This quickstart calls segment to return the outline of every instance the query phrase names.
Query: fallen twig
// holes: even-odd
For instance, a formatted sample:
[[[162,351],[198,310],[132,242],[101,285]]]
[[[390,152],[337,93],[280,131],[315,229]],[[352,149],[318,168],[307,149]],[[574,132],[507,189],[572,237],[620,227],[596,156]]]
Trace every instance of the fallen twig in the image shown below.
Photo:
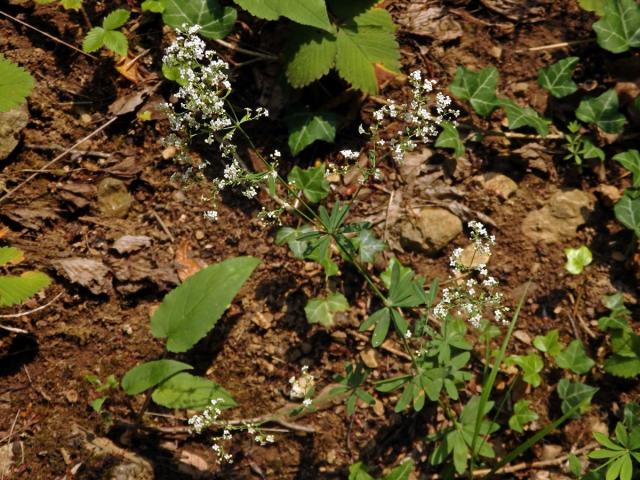
[[[17,318],[25,316],[37,312],[46,308],[58,299],[65,291],[59,293],[51,300],[47,303],[31,310],[23,312],[12,314],[8,314],[0,315],[0,318]],[[29,333],[25,331],[21,332]],[[19,328],[15,330],[20,330]]]
[[[52,144],[54,145],[32,144],[24,144],[25,148],[33,150],[46,151],[65,151],[66,149],[60,145]],[[73,149],[69,153],[100,158],[110,158],[112,154],[96,151],[90,150],[81,150]]]
[[[530,52],[561,48],[569,47],[575,45],[583,44],[588,43],[595,41],[595,38],[589,38],[591,39],[562,42],[551,44],[544,45],[536,47],[531,47],[526,49],[516,50],[516,53]]]
[[[243,48],[220,39],[213,40],[220,45],[226,48],[251,56],[267,60],[280,60],[277,56],[246,49]]]

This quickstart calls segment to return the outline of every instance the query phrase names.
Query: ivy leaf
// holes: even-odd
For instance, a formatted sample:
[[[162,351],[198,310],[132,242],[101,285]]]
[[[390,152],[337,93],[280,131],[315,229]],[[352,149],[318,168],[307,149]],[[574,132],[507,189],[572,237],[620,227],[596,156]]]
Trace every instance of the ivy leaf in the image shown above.
[[[468,101],[479,115],[484,116],[490,115],[498,105],[498,100],[496,96],[496,90],[498,78],[498,70],[494,67],[487,67],[477,72],[468,69],[463,66],[458,67],[453,81],[450,86],[451,93],[459,99]]]
[[[635,0],[607,0],[604,6],[602,18],[593,24],[593,30],[596,32],[598,44],[603,48],[614,53],[619,53],[627,51],[632,47],[640,47],[640,7]]]
[[[334,323],[334,313],[348,311],[349,305],[346,298],[340,293],[333,293],[325,297],[319,297],[309,300],[304,309],[307,320],[310,324],[318,323],[326,327],[331,327]]]
[[[577,118],[586,123],[594,123],[608,133],[615,133],[620,132],[626,122],[625,117],[618,112],[619,102],[615,89],[611,89],[599,96],[586,99],[581,101],[575,113]]]
[[[536,336],[533,341],[534,347],[543,352],[548,354],[553,357],[555,357],[562,351],[562,346],[559,341],[559,333],[557,329],[553,329],[544,336]]]
[[[334,67],[337,50],[337,44],[335,36],[320,30],[302,27],[294,29],[291,35],[291,40],[287,48],[287,55],[286,75],[290,84],[297,88],[302,88],[319,79],[328,73]]]
[[[162,16],[164,23],[181,31],[184,25],[189,26],[197,25],[201,27],[198,33],[205,37],[213,39],[218,39],[227,35],[232,29],[237,17],[237,10],[231,7],[222,7],[217,0],[164,0],[165,6]]]
[[[167,350],[174,352],[184,352],[193,346],[213,328],[239,290],[260,262],[257,258],[250,257],[235,257],[207,267],[192,275],[183,283],[164,297],[163,302],[154,314],[151,320],[151,329],[154,336],[158,338],[167,338]]]
[[[640,187],[640,153],[638,150],[632,149],[614,156],[613,159],[621,164],[625,168],[631,172],[632,172],[633,176],[632,188],[636,188]]]
[[[458,131],[454,125],[451,122],[445,121],[441,123],[442,130],[435,141],[435,146],[441,148],[448,148],[454,150],[454,155],[458,158],[464,155],[465,149],[464,144],[461,139]]]
[[[525,356],[519,355],[513,355],[507,358],[505,363],[508,365],[517,365],[522,369],[523,375],[523,380],[527,383],[531,384],[534,388],[540,385],[542,379],[539,373],[544,367],[544,363],[541,357],[535,353],[530,353]]]
[[[195,376],[185,372],[181,372],[171,377],[159,385],[152,394],[152,398],[155,403],[168,408],[177,409],[191,409],[202,410],[211,405],[211,400],[219,399],[223,400],[215,405],[222,410],[234,407],[236,403],[230,394],[222,387],[216,383],[206,378]]]
[[[368,229],[365,229],[360,231],[358,236],[354,238],[354,242],[359,250],[361,261],[365,263],[373,263],[377,253],[383,251],[385,246],[384,242],[376,237],[372,231]]]
[[[538,80],[539,85],[548,91],[556,98],[561,98],[571,94],[577,91],[577,85],[572,79],[572,75],[575,68],[579,61],[579,57],[567,57],[546,68],[542,68],[539,73]]]
[[[555,358],[557,365],[561,368],[569,369],[578,374],[585,374],[596,364],[593,360],[587,356],[583,345],[580,340],[573,340],[565,350],[559,354]]]
[[[102,25],[105,30],[113,30],[117,29],[121,27],[126,23],[130,16],[130,12],[125,9],[116,9],[108,14],[103,20]]]
[[[634,198],[625,191],[625,193],[619,201],[614,205],[614,212],[617,220],[625,226],[634,232],[636,236],[640,236],[640,197]]]
[[[122,387],[128,395],[136,395],[160,384],[172,376],[180,372],[187,370],[193,370],[192,366],[185,363],[169,359],[160,360],[143,363],[134,367],[127,372],[122,379]]]
[[[337,35],[337,51],[335,61],[336,69],[341,77],[352,84],[352,86],[364,92],[374,94],[378,92],[378,87],[375,69],[376,64],[395,73],[399,72],[400,66],[400,55],[397,41],[395,37],[395,26],[390,14],[386,10],[379,8],[373,8],[348,21],[339,28]]]
[[[313,228],[308,225],[304,225],[304,226],[294,229],[290,227],[283,227],[279,229],[276,235],[275,241],[278,246],[287,243],[294,257],[298,259],[303,259],[308,247],[308,241],[297,239],[302,235],[307,234],[314,231]]]
[[[31,91],[34,85],[34,81],[31,75],[27,71],[10,61],[0,54],[0,112],[7,112],[23,103]]]
[[[331,32],[334,30],[328,16],[325,0],[307,0],[303,1],[297,0],[234,0],[235,3],[253,15],[257,17],[269,20],[277,20],[280,16],[284,16],[297,23],[314,27]]]
[[[0,276],[0,306],[10,306],[19,304],[36,294],[37,292],[46,287],[51,283],[50,277],[41,272],[28,271],[23,273],[19,276]]]
[[[512,130],[526,126],[534,128],[538,133],[540,135],[544,137],[548,134],[548,129],[550,121],[539,116],[539,115],[536,111],[529,107],[521,107],[510,100],[503,99],[499,101],[500,106],[504,108],[507,114],[509,125],[509,129]]]
[[[288,176],[288,181],[292,183],[303,192],[309,202],[316,203],[328,196],[330,190],[329,183],[325,177],[325,168],[323,164],[319,167],[311,167],[304,170],[297,166],[292,169]]]
[[[127,56],[128,48],[128,41],[125,35],[118,31],[113,31],[109,30],[104,33],[103,39],[103,43],[106,48],[110,50],[123,57]]]
[[[288,141],[289,147],[293,155],[296,156],[309,145],[319,140],[332,143],[335,139],[338,116],[331,112],[299,112],[288,117],[286,121],[289,131],[289,137]]]
[[[561,379],[558,383],[557,388],[558,395],[562,399],[561,408],[563,414],[566,414],[576,407],[580,406],[581,409],[589,405],[593,396],[599,389],[579,382],[572,382],[566,379]]]
[[[579,275],[583,271],[585,267],[592,263],[593,257],[591,251],[587,246],[584,245],[578,248],[567,248],[564,250],[567,260],[565,264],[565,269],[570,273],[574,275]]]
[[[529,408],[530,402],[526,400],[522,399],[515,403],[514,408],[514,412],[508,422],[510,428],[515,431],[522,433],[524,432],[523,426],[538,419],[538,414]]]

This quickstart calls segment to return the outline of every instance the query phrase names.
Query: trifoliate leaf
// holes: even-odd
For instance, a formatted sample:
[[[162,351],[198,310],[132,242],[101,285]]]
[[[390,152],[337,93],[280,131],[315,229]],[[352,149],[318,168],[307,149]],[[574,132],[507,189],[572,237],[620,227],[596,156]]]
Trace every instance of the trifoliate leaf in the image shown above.
[[[562,399],[561,408],[563,414],[566,414],[575,408],[579,408],[579,411],[583,409],[589,405],[593,396],[599,389],[579,382],[572,382],[566,379],[561,379],[558,383],[557,388],[558,395]]]
[[[309,145],[319,140],[332,143],[335,139],[338,116],[331,112],[303,112],[305,111],[288,116],[286,121],[289,131],[289,137],[288,142],[292,155],[297,155]]]
[[[617,220],[629,229],[634,232],[636,236],[640,236],[640,197],[634,198],[626,192],[614,207],[614,212]]]
[[[94,52],[98,50],[103,46],[104,42],[104,37],[106,33],[105,29],[101,27],[94,27],[88,32],[83,41],[82,48],[84,52],[90,53]]]
[[[303,1],[297,0],[233,0],[237,5],[246,10],[254,16],[270,20],[277,20],[280,16],[284,16],[297,23],[314,27],[330,32],[334,29],[329,19],[326,6],[325,0],[307,0]]]
[[[23,260],[24,256],[24,252],[17,248],[13,247],[0,247],[0,267],[10,263],[16,264]]]
[[[304,27],[293,29],[287,51],[286,75],[290,84],[298,89],[304,87],[326,75],[334,67],[337,48],[337,44],[335,36],[320,30]]]
[[[593,360],[587,356],[583,345],[580,340],[573,340],[566,349],[559,354],[555,358],[557,365],[561,368],[569,369],[578,374],[585,374],[596,364]]]
[[[33,78],[27,71],[0,55],[0,112],[7,112],[23,103],[28,95],[30,94],[34,84]]]
[[[599,96],[586,99],[581,101],[575,113],[577,118],[586,123],[594,123],[608,133],[615,133],[620,132],[626,122],[625,117],[618,111],[619,101],[615,89],[611,89]]]
[[[306,199],[312,203],[316,203],[328,196],[330,190],[329,183],[325,177],[325,167],[323,165],[319,167],[311,167],[304,170],[296,166],[291,171],[288,176],[288,181],[292,183],[302,191]]]
[[[565,264],[565,269],[570,273],[574,275],[579,275],[584,269],[587,266],[591,263],[593,259],[591,251],[588,247],[584,245],[578,248],[567,248],[564,250],[567,260]]]
[[[530,402],[526,400],[522,399],[516,402],[514,406],[514,412],[508,422],[510,428],[515,431],[522,433],[524,432],[523,426],[538,419],[538,414],[530,409]]]
[[[380,8],[373,8],[348,21],[339,28],[337,35],[337,50],[335,65],[339,75],[354,87],[366,93],[377,93],[378,87],[375,67],[378,65],[392,72],[399,72],[400,66],[400,55],[397,41],[395,37],[395,26],[389,12]]]
[[[127,56],[128,48],[128,41],[125,35],[119,31],[115,31],[109,30],[104,33],[103,39],[103,43],[106,48],[123,57]]]
[[[151,319],[151,329],[154,336],[158,338],[167,338],[167,350],[174,352],[183,352],[189,349],[209,332],[215,325],[245,282],[260,262],[257,258],[250,257],[235,257],[207,267],[192,275],[183,283],[164,297],[163,301]]]
[[[119,28],[124,25],[130,16],[130,12],[124,9],[116,9],[110,13],[103,19],[102,26],[105,30],[114,30]]]
[[[487,67],[477,72],[468,69],[464,67],[460,66],[457,70],[453,81],[450,86],[451,93],[458,99],[468,101],[479,115],[484,116],[490,115],[498,105],[498,100],[496,96],[496,90],[498,78],[498,70],[494,67]]]
[[[541,117],[536,111],[529,107],[521,107],[510,100],[500,100],[499,103],[506,111],[509,123],[509,129],[512,130],[527,126],[533,128],[543,137],[547,135],[550,121]]]
[[[464,144],[461,139],[458,131],[454,125],[450,122],[446,121],[441,123],[442,130],[436,139],[435,146],[441,148],[448,148],[454,150],[454,155],[458,158],[464,155],[465,151]]]
[[[211,405],[211,400],[222,400],[215,406],[221,410],[235,407],[236,403],[230,394],[222,387],[216,383],[206,378],[196,376],[183,372],[171,377],[160,385],[152,394],[152,398],[155,403],[168,408],[177,409],[189,409],[202,410]]]
[[[553,357],[557,356],[562,350],[562,346],[559,341],[559,333],[557,329],[553,329],[544,336],[536,336],[533,342],[534,347],[543,352],[548,354]]]
[[[572,79],[572,75],[575,68],[579,61],[579,57],[569,57],[559,61],[554,64],[540,70],[538,78],[538,82],[540,86],[550,92],[554,97],[559,98],[572,94],[578,89],[577,85]]]
[[[163,0],[145,0],[141,5],[142,11],[149,11],[155,13],[161,13],[165,10],[165,5]]]
[[[304,309],[307,320],[310,324],[318,323],[326,327],[331,327],[334,322],[334,313],[347,311],[349,307],[347,300],[341,293],[333,293],[325,297],[319,297],[309,300]]]
[[[507,358],[505,362],[508,365],[516,365],[522,369],[523,375],[523,380],[534,387],[538,387],[540,384],[542,379],[539,373],[544,367],[544,363],[541,357],[535,353],[530,353],[525,356],[521,355],[513,355]]]
[[[19,276],[0,276],[0,306],[10,306],[19,304],[36,294],[37,292],[46,287],[51,283],[51,279],[46,274],[39,272],[26,272]]]
[[[604,15],[604,6],[608,0],[578,0],[578,4],[583,10],[595,13],[596,15],[600,17]]]
[[[237,17],[237,10],[231,7],[222,7],[217,0],[164,0],[165,6],[162,16],[164,23],[177,29],[182,30],[185,24],[187,27],[197,25],[202,28],[197,32],[206,38],[218,39],[227,35],[232,29]]]
[[[613,159],[621,164],[625,168],[633,173],[633,178],[632,187],[636,188],[640,187],[640,153],[638,150],[632,149],[614,156]]]
[[[635,0],[607,0],[605,4],[602,18],[593,24],[593,30],[596,32],[598,44],[603,48],[614,53],[619,53],[627,51],[632,47],[640,47],[640,7]]]
[[[136,395],[160,384],[172,376],[180,372],[193,369],[193,367],[185,363],[169,359],[163,359],[139,364],[128,371],[122,379],[122,387],[128,395]]]

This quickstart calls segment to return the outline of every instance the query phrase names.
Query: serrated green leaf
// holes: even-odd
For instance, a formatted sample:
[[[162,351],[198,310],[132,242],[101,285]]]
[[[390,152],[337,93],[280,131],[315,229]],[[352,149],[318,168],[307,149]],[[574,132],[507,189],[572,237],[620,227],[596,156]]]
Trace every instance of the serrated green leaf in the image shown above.
[[[557,391],[559,396],[562,400],[561,407],[563,414],[566,414],[578,406],[585,407],[590,404],[592,397],[599,389],[579,382],[572,382],[566,379],[561,379],[557,386]]]
[[[181,30],[185,24],[187,27],[197,25],[201,27],[198,33],[206,38],[217,39],[222,38],[231,32],[237,17],[237,10],[231,7],[222,7],[217,0],[165,0],[165,8],[162,15],[164,23],[177,29]]]
[[[602,18],[593,24],[593,30],[596,32],[598,44],[603,48],[614,53],[619,53],[627,51],[632,47],[640,47],[640,7],[635,0],[607,0],[604,6]]]
[[[222,410],[234,407],[236,403],[230,394],[222,387],[216,383],[208,379],[202,377],[194,376],[188,373],[182,372],[171,377],[156,388],[152,394],[152,399],[157,404],[169,408],[202,410],[211,405],[211,400],[219,399],[222,401],[217,403],[216,407]]]
[[[608,0],[578,0],[578,3],[581,8],[586,11],[593,12],[600,17],[604,15],[604,6]]]
[[[557,329],[553,329],[544,336],[536,336],[533,341],[534,347],[541,351],[546,353],[553,357],[557,356],[561,351],[562,347],[559,341],[559,333]]]
[[[400,57],[398,44],[395,35],[395,26],[390,15],[386,10],[379,8],[373,8],[355,17],[341,26],[337,34],[337,52],[335,60],[335,66],[340,76],[347,81],[355,88],[367,93],[377,93],[378,87],[374,66],[379,65],[393,72],[399,72],[400,66]]]
[[[606,359],[604,363],[604,368],[606,372],[619,377],[626,378],[633,378],[640,375],[640,357],[626,357],[615,354]]]
[[[25,272],[19,276],[0,276],[0,306],[10,306],[19,304],[36,294],[37,292],[46,287],[51,283],[50,277],[41,272]]]
[[[325,177],[325,167],[323,165],[319,167],[311,167],[304,170],[296,166],[292,169],[288,176],[288,181],[292,183],[303,192],[306,199],[312,203],[316,203],[328,196],[330,189],[329,183]]]
[[[445,121],[441,123],[442,130],[435,141],[435,146],[439,148],[448,148],[454,150],[454,155],[458,158],[464,155],[465,151],[464,144],[461,139],[457,129],[451,122]]]
[[[275,20],[282,16],[286,17],[297,23],[314,27],[331,32],[333,28],[328,16],[325,0],[307,0],[303,1],[297,0],[234,0],[235,3],[255,16],[269,20]]]
[[[82,47],[83,51],[90,53],[99,50],[103,46],[104,42],[104,38],[106,31],[101,27],[94,27],[88,32],[83,41],[83,45]]]
[[[615,155],[613,159],[621,164],[625,168],[630,171],[633,175],[632,188],[640,188],[640,151],[632,149],[625,152]]]
[[[69,9],[79,11],[82,7],[82,0],[61,0],[60,3],[65,9]]]
[[[334,67],[337,50],[337,44],[335,36],[320,30],[304,27],[293,29],[287,51],[286,75],[290,84],[297,88],[302,88],[319,79],[328,73]]]
[[[141,5],[141,11],[147,11],[155,13],[161,13],[165,10],[164,0],[145,0]]]
[[[578,248],[566,248],[564,251],[566,257],[565,270],[574,275],[578,275],[583,272],[584,268],[592,263],[593,257],[590,250],[587,246],[583,245]]]
[[[127,56],[128,48],[128,41],[125,35],[119,31],[115,31],[109,30],[104,33],[103,39],[103,43],[106,48],[119,55],[123,57]]]
[[[349,467],[349,473],[348,480],[374,480],[374,478],[367,472],[366,468],[362,462],[357,462]]]
[[[522,369],[523,375],[523,380],[534,387],[538,387],[542,380],[541,376],[539,374],[544,367],[544,363],[541,357],[535,353],[530,353],[525,356],[521,355],[513,355],[507,358],[505,362],[508,365],[517,365]]]
[[[359,251],[361,261],[365,263],[373,263],[378,252],[384,251],[385,245],[383,241],[377,238],[373,232],[369,229],[365,229],[360,231],[357,237],[355,237],[354,241]]]
[[[559,354],[555,358],[557,365],[561,368],[569,369],[578,374],[585,374],[596,364],[593,360],[587,356],[583,345],[580,340],[573,340],[566,349]]]
[[[577,85],[572,79],[572,75],[575,68],[579,61],[579,57],[567,57],[547,67],[540,70],[538,78],[538,84],[543,88],[550,92],[555,98],[561,98],[571,94],[577,91]]]
[[[633,198],[625,192],[621,199],[614,205],[614,212],[617,220],[622,224],[634,232],[636,236],[640,236],[640,198]]]
[[[316,141],[334,142],[338,120],[338,116],[331,112],[305,112],[304,111],[288,116],[286,121],[289,131],[288,145],[294,157],[307,147]]]
[[[10,263],[16,264],[23,260],[24,256],[24,252],[17,248],[4,246],[6,247],[0,247],[0,267]]]
[[[31,75],[24,69],[10,61],[0,54],[0,112],[7,112],[23,103],[31,91],[34,85],[34,81]]]
[[[167,338],[167,350],[174,352],[184,352],[193,346],[213,328],[239,290],[260,262],[257,258],[250,257],[235,257],[207,267],[191,276],[183,283],[167,295],[151,319],[151,327],[153,335],[158,338]]]
[[[530,409],[530,402],[526,400],[522,399],[515,403],[514,408],[514,413],[509,419],[508,423],[511,429],[520,433],[524,432],[523,426],[538,419],[538,414]]]
[[[490,115],[498,105],[498,100],[496,96],[496,90],[498,78],[498,70],[494,67],[490,66],[483,69],[478,72],[473,71],[461,66],[456,69],[456,74],[453,81],[450,86],[451,93],[458,99],[468,101],[479,115],[484,116]]]
[[[349,306],[347,299],[340,293],[333,293],[325,297],[319,297],[309,300],[304,309],[307,320],[310,324],[318,323],[326,327],[331,327],[334,323],[334,314],[338,312],[343,312],[348,310]]]
[[[411,473],[413,469],[413,461],[408,458],[403,461],[400,465],[395,468],[386,476],[381,479],[383,480],[408,480]]]
[[[139,364],[128,371],[122,379],[122,387],[128,395],[136,395],[160,384],[172,376],[180,372],[193,369],[193,367],[185,363],[169,359],[163,359]]]
[[[119,28],[126,23],[130,16],[130,12],[124,9],[116,9],[110,13],[103,19],[102,26],[105,30],[114,30]]]
[[[618,111],[619,103],[617,93],[613,88],[599,96],[582,100],[579,105],[575,113],[577,118],[586,123],[594,123],[608,133],[617,133],[621,131],[626,121],[625,117]]]
[[[506,111],[509,123],[509,129],[512,130],[527,126],[535,129],[539,135],[544,136],[548,135],[548,129],[551,122],[548,120],[541,117],[536,111],[529,107],[521,107],[510,100],[500,100],[499,103],[502,108]]]

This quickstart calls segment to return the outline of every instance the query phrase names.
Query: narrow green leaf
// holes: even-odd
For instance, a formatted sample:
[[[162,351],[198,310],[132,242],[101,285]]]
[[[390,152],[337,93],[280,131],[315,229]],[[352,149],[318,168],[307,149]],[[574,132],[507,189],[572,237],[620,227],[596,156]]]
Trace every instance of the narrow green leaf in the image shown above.
[[[621,131],[626,122],[625,117],[618,111],[619,105],[618,95],[614,89],[610,89],[598,97],[594,97],[582,100],[579,105],[575,113],[577,118],[586,123],[594,123],[608,133],[617,133]]]
[[[217,39],[222,38],[231,32],[237,17],[237,10],[231,7],[222,7],[217,0],[165,0],[165,8],[162,15],[164,23],[181,31],[186,24],[187,27],[197,25],[201,27],[198,33],[207,38]]]
[[[556,98],[561,98],[571,94],[577,91],[577,85],[572,79],[572,75],[575,68],[579,61],[579,57],[567,57],[547,67],[540,70],[538,78],[538,82],[540,86],[548,91]]]
[[[186,372],[182,372],[171,377],[159,385],[152,394],[152,398],[155,403],[168,408],[181,409],[189,409],[202,410],[211,405],[211,400],[221,399],[221,402],[215,405],[222,410],[234,407],[236,403],[230,394],[222,387],[216,383],[208,379],[202,377],[194,376]]]
[[[193,369],[193,367],[185,363],[169,359],[161,359],[163,360],[152,361],[137,365],[128,371],[122,379],[122,387],[128,395],[136,395],[160,384],[172,376],[180,372]]]
[[[366,468],[362,462],[357,462],[349,467],[349,473],[348,480],[374,480],[374,478],[367,472]]]
[[[167,338],[167,350],[174,352],[184,352],[193,346],[213,328],[239,290],[260,262],[257,258],[249,257],[236,257],[208,267],[191,276],[182,284],[165,296],[164,300],[151,319],[151,328],[154,336],[160,338]]]
[[[498,100],[496,96],[496,90],[498,78],[498,70],[494,67],[487,67],[477,72],[468,69],[464,67],[460,66],[457,70],[453,81],[450,86],[451,93],[459,99],[468,101],[479,115],[484,116],[490,115],[498,105]]]
[[[621,53],[626,51],[633,47],[640,47],[640,7],[635,0],[607,0],[604,5],[602,18],[593,24],[593,30],[596,32],[598,44],[603,48],[614,53]]]
[[[390,310],[386,308],[381,310],[382,313],[378,319],[373,333],[371,339],[372,346],[377,348],[383,343],[387,335],[389,329],[390,323]]]
[[[338,116],[331,112],[301,112],[288,116],[286,121],[289,131],[288,145],[294,157],[307,147],[316,141],[334,142],[336,133],[336,129],[338,122]]]

